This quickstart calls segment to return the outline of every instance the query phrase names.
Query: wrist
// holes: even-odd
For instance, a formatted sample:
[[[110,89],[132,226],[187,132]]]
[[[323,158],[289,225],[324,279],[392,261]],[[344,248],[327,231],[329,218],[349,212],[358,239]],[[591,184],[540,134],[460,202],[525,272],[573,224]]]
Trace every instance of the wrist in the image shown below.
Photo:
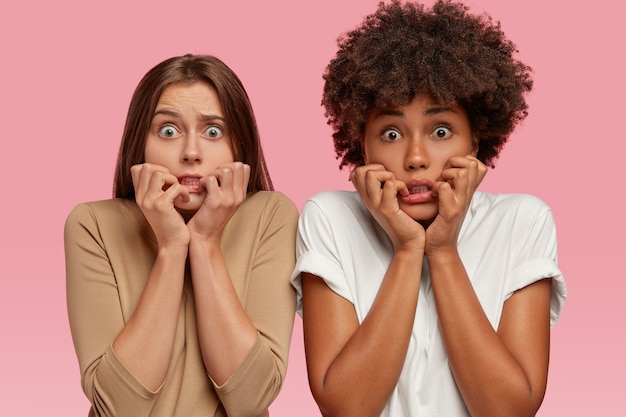
[[[188,245],[182,244],[168,243],[170,244],[160,245],[159,246],[157,254],[157,257],[164,258],[182,258],[186,259],[188,252]]]
[[[221,251],[220,242],[219,237],[212,236],[203,234],[196,234],[192,233],[189,245],[189,249],[190,253],[193,252],[209,253],[217,251]]]
[[[422,261],[424,256],[424,248],[418,245],[412,246],[407,246],[400,248],[394,250],[393,257],[397,259],[402,262],[411,262]]]
[[[392,242],[394,249],[394,253],[403,253],[412,256],[418,255],[423,256],[425,249],[425,244],[424,239],[413,239],[413,240],[401,242],[395,243],[397,242]]]
[[[456,245],[455,246],[445,247],[440,247],[426,251],[426,256],[430,265],[437,264],[449,264],[452,262],[459,261],[460,257]]]

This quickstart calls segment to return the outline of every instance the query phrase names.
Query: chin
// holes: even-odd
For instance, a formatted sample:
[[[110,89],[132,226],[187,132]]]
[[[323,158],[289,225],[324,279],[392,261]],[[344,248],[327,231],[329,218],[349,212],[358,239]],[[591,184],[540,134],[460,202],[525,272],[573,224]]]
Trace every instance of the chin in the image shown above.
[[[400,209],[408,215],[408,216],[422,224],[428,224],[437,216],[438,212],[438,203],[435,201],[430,203],[410,204],[400,204]]]
[[[183,201],[179,198],[174,201],[174,207],[180,211],[193,212],[197,211],[200,208],[204,201],[204,194],[200,195],[201,194],[190,194],[190,200],[186,202]]]

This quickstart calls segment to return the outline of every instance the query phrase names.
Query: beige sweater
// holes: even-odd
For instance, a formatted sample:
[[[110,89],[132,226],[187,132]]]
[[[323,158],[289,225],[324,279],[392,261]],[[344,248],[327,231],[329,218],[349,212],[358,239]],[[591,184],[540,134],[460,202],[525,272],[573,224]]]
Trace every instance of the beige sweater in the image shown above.
[[[121,363],[112,349],[112,342],[125,325],[135,309],[156,256],[157,244],[152,230],[134,201],[117,199],[80,204],[69,214],[65,227],[65,244],[68,311],[73,340],[79,363],[83,390],[91,403],[90,416],[168,416],[255,416],[263,413],[279,392],[285,376],[295,308],[295,294],[289,280],[295,262],[295,240],[298,212],[293,203],[281,193],[263,191],[249,195],[225,227],[221,243],[226,263],[237,294],[248,315],[259,331],[259,338],[242,364],[223,386],[217,387],[206,374],[197,337],[194,301],[190,277],[186,276],[173,353],[165,383],[154,393],[137,381]]]

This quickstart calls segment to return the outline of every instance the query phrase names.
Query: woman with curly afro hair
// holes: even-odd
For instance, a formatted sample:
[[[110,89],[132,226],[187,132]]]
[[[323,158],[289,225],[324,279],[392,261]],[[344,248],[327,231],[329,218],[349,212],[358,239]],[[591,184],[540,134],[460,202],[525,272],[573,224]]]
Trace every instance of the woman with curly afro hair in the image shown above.
[[[291,280],[298,293],[298,308],[303,321],[310,390],[324,416],[533,416],[539,409],[546,389],[551,325],[556,323],[566,297],[566,285],[558,267],[555,227],[550,207],[534,196],[517,194],[492,194],[476,190],[513,130],[527,115],[525,96],[532,88],[531,69],[516,58],[517,49],[490,16],[472,14],[464,4],[441,0],[429,8],[417,3],[384,2],[356,28],[339,38],[337,54],[325,70],[323,100],[341,167],[352,167],[350,178],[356,191],[326,191],[313,196],[302,208],[298,231],[297,264]]]

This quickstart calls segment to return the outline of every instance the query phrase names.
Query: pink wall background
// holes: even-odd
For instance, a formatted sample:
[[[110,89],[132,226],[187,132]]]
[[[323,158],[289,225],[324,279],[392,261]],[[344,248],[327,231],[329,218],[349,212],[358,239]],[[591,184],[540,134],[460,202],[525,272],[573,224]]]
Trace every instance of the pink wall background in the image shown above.
[[[0,308],[0,416],[65,415],[86,416],[88,405],[80,389],[79,376],[66,317],[62,228],[67,213],[79,201],[110,198],[113,169],[128,102],[136,83],[150,67],[170,56],[186,53],[211,53],[221,58],[241,76],[255,107],[271,172],[277,188],[292,198],[300,208],[309,195],[329,188],[349,188],[347,173],[339,171],[320,104],[323,69],[334,53],[336,36],[358,24],[375,6],[378,0],[252,1],[128,1],[86,2],[71,0],[1,3],[0,8],[0,117],[1,123]],[[568,284],[569,296],[561,321],[554,327],[548,391],[539,416],[622,416],[626,369],[624,331],[626,278],[623,267],[625,222],[622,208],[625,125],[624,5],[616,1],[583,2],[531,0],[515,2],[468,0],[474,11],[489,11],[519,47],[522,59],[535,69],[535,90],[530,97],[531,113],[483,184],[483,190],[535,193],[552,206],[559,231],[560,263]],[[307,387],[300,321],[297,317],[293,337],[289,370],[283,391],[271,409],[273,417],[319,415]]]

